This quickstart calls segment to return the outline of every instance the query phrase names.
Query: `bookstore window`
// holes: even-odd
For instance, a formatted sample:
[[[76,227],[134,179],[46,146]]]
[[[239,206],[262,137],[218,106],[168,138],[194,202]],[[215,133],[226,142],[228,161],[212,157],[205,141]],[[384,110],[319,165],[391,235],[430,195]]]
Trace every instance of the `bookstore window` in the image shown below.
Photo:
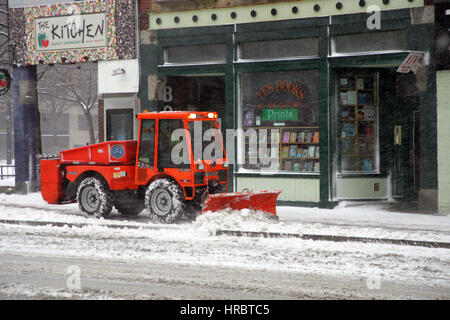
[[[340,169],[341,173],[374,173],[379,172],[378,119],[378,74],[366,75],[344,74],[340,76],[339,86],[340,90],[339,113],[339,120],[340,128],[339,132],[340,152]]]
[[[238,158],[239,172],[252,171],[268,171],[298,173],[319,173],[319,106],[318,86],[319,78],[319,72],[315,69],[305,71],[240,73],[240,126],[242,133],[238,140]]]

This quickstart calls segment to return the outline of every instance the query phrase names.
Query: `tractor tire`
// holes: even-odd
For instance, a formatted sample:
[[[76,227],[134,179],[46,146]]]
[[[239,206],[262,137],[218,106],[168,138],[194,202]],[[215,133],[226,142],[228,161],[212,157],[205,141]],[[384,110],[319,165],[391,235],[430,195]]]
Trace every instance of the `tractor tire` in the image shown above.
[[[86,217],[104,218],[108,217],[111,212],[113,204],[113,195],[109,187],[101,178],[93,177],[87,177],[82,180],[77,189],[77,199],[78,205],[80,209]]]
[[[115,207],[120,214],[126,216],[136,216],[140,213],[141,213],[145,206],[143,203],[139,202],[134,202],[136,203],[126,204],[116,204]]]
[[[172,180],[165,178],[154,180],[147,188],[145,195],[145,205],[148,211],[151,221],[159,223],[174,223],[181,219],[185,213],[186,203],[182,189],[177,183]]]

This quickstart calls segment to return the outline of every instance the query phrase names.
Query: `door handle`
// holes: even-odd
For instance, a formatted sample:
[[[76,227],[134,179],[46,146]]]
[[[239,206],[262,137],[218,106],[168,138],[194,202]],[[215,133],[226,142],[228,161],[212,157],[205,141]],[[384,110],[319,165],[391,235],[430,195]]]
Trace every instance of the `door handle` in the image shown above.
[[[402,144],[402,135],[401,130],[402,132],[402,126],[400,125],[395,125],[394,128],[394,145],[399,146],[403,145]]]

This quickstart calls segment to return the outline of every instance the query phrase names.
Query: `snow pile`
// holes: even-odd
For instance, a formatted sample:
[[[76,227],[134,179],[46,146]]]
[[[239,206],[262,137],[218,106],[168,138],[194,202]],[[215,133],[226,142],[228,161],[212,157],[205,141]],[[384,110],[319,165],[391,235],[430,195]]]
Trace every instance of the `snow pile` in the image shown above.
[[[192,225],[193,229],[198,232],[205,235],[215,235],[217,230],[237,230],[255,232],[272,232],[295,233],[300,233],[300,224],[286,224],[282,222],[278,222],[278,220],[274,215],[260,211],[254,211],[249,209],[237,210],[233,210],[228,208],[228,209],[215,212],[208,212],[200,215]]]
[[[14,177],[10,177],[12,178],[0,179],[0,186],[7,186],[14,187],[15,185],[15,179]]]
[[[11,194],[0,194],[0,219],[44,221],[49,222],[83,223],[100,226],[105,225],[141,226],[145,229],[156,229],[175,230],[169,234],[177,234],[181,237],[195,238],[215,236],[217,230],[227,230],[257,232],[273,232],[303,234],[321,234],[362,237],[399,239],[423,241],[435,241],[450,242],[450,216],[439,216],[433,215],[390,211],[390,203],[342,203],[333,210],[316,208],[296,207],[277,207],[278,222],[273,215],[247,209],[234,211],[230,209],[217,212],[210,212],[199,215],[194,223],[165,224],[152,222],[146,210],[134,218],[123,216],[114,209],[108,219],[85,218],[79,209],[76,203],[61,205],[49,205],[42,198],[41,193],[32,193],[27,195]]]

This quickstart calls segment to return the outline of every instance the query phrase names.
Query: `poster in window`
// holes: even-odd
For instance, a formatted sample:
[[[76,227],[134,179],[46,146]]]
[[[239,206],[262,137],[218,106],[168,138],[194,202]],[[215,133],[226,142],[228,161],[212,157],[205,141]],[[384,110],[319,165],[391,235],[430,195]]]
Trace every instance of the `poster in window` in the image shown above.
[[[241,77],[241,90],[243,110],[243,120],[247,121],[245,116],[248,109],[254,109],[254,120],[257,116],[262,127],[267,127],[276,126],[276,124],[283,123],[285,127],[318,126],[318,104],[319,106],[318,92],[319,72],[316,70],[308,70],[306,71],[272,72],[266,72],[244,73]]]

